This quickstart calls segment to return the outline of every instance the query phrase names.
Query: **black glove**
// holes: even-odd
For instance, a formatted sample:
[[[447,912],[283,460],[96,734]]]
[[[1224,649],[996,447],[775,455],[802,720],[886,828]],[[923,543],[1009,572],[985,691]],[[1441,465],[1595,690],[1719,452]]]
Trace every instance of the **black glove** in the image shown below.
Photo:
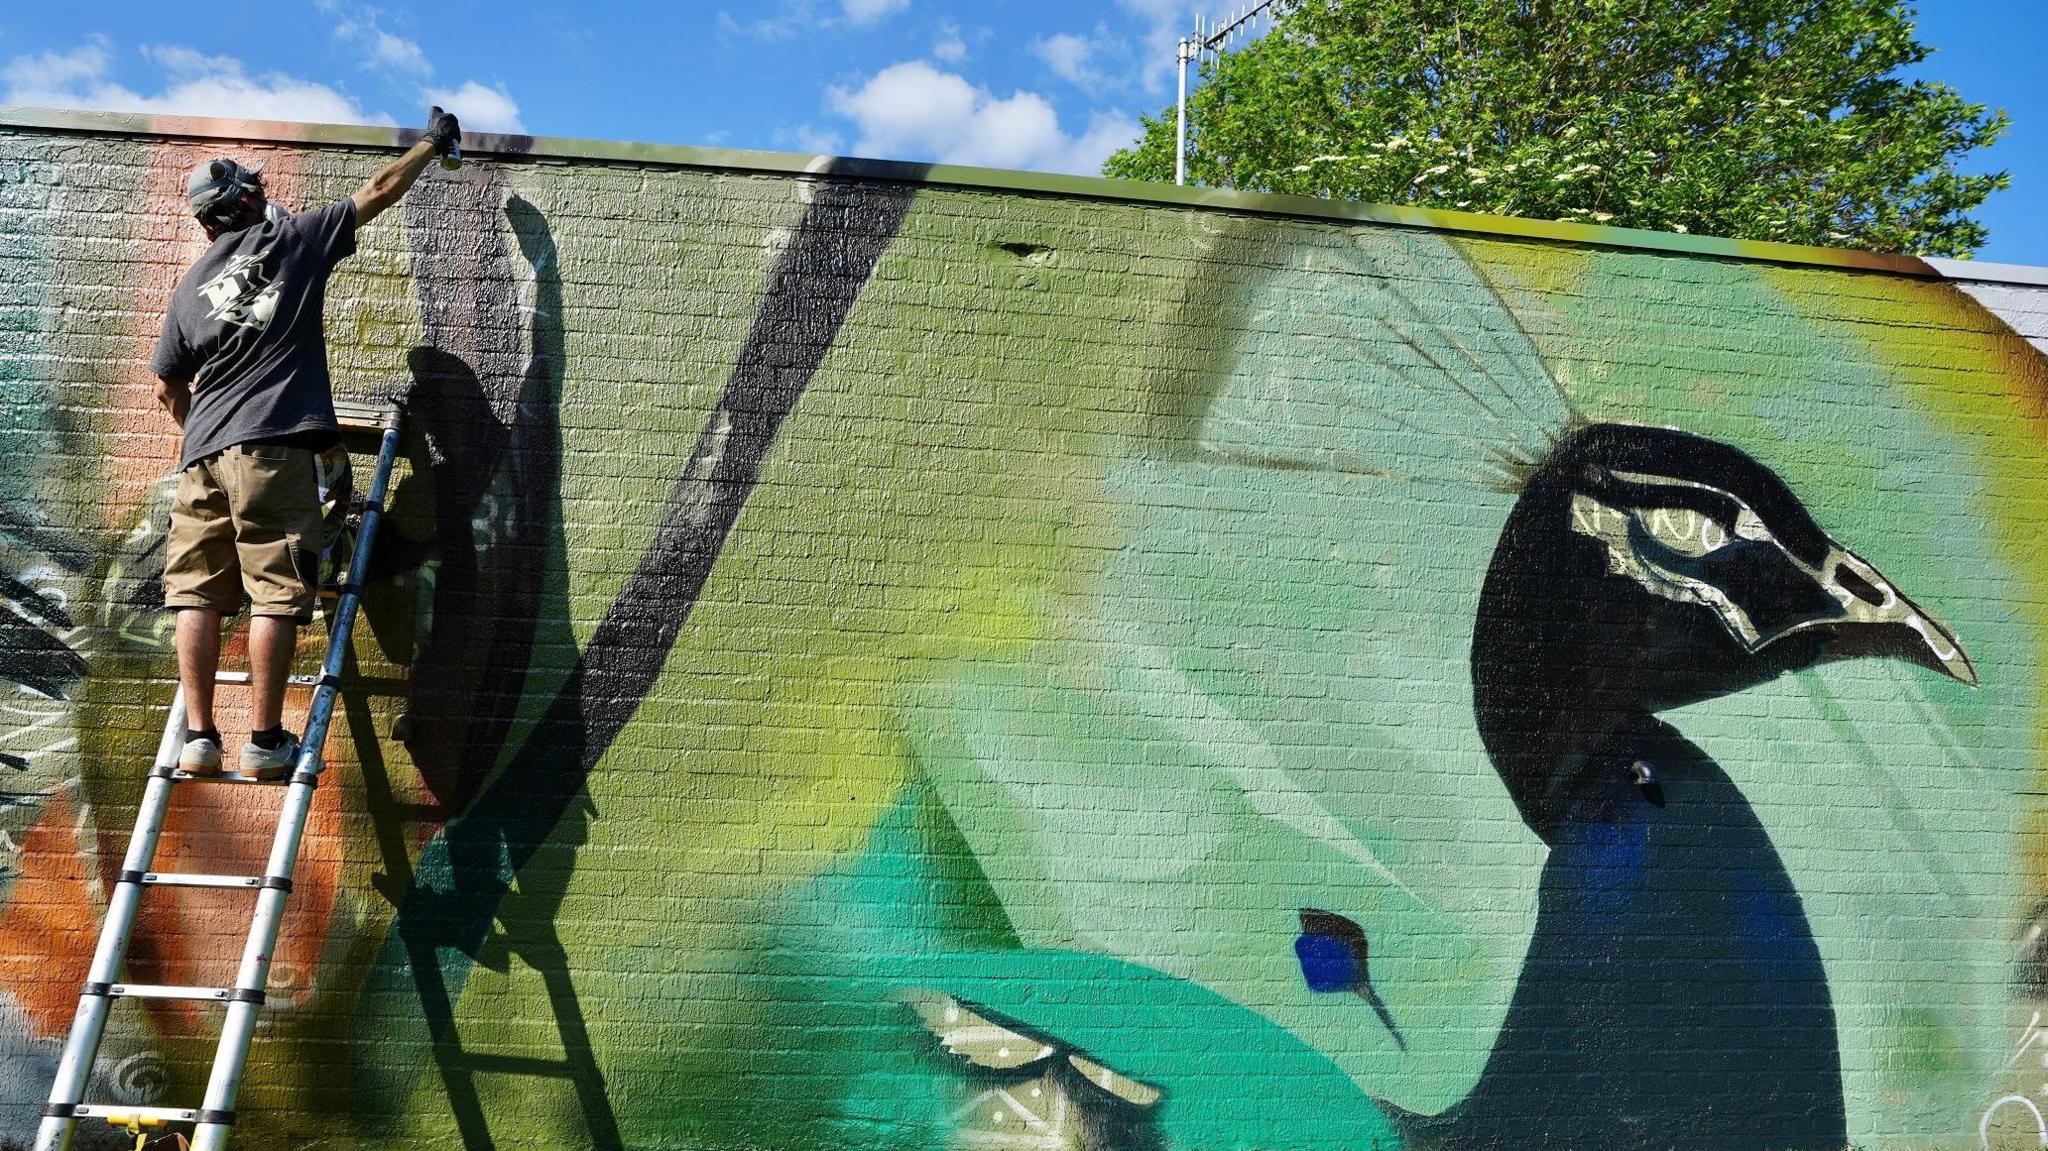
[[[436,153],[443,156],[448,155],[459,146],[461,137],[460,127],[456,116],[436,106],[430,109],[430,121],[423,137],[433,144]]]

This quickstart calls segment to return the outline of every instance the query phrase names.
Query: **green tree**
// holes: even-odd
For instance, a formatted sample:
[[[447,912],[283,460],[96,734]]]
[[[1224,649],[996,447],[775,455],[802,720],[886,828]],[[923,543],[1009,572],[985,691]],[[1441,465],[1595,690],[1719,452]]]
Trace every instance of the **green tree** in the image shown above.
[[[2005,173],[1964,175],[1957,163],[2004,133],[2008,119],[1942,85],[1901,75],[1931,52],[1914,38],[1912,5],[1902,0],[1297,0],[1284,8],[1271,34],[1208,65],[1191,100],[1190,181],[1247,189],[1758,239],[1966,257],[1984,242],[1987,232],[1969,213],[2009,181]],[[1174,125],[1170,108],[1104,165],[1107,176],[1171,180]]]

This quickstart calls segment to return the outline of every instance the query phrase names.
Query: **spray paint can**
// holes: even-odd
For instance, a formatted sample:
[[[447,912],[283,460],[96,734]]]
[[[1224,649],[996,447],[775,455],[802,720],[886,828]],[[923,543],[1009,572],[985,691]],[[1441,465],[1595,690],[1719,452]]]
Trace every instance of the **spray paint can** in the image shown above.
[[[456,141],[452,143],[448,151],[441,156],[441,167],[445,170],[452,171],[459,170],[461,166],[461,155],[459,133]],[[443,110],[438,106],[432,106],[430,110],[430,124],[437,122],[443,114]]]

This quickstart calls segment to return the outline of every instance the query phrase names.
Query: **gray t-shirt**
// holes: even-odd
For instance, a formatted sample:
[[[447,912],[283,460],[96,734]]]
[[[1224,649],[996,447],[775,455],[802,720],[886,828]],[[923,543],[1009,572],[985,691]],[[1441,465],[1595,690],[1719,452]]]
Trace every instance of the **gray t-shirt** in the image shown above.
[[[150,369],[161,379],[189,383],[192,392],[180,468],[228,447],[259,440],[338,435],[322,328],[325,286],[335,264],[355,251],[356,212],[351,200],[290,215],[273,215],[261,224],[219,237],[183,277],[173,294]]]

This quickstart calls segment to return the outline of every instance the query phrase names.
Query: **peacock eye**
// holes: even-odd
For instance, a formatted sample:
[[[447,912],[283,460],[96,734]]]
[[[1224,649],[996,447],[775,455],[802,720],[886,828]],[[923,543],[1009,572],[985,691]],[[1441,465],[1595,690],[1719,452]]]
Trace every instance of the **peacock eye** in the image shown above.
[[[1689,558],[1701,558],[1719,550],[1728,544],[1731,538],[1729,530],[1714,517],[1690,508],[1659,508],[1638,509],[1634,514],[1637,524],[1650,538],[1671,551]]]

